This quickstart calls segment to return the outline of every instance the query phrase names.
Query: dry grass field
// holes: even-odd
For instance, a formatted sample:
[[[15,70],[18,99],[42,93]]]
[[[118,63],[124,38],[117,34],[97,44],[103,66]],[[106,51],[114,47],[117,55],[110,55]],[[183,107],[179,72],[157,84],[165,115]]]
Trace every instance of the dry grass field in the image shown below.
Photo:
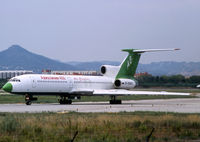
[[[49,142],[53,141],[60,142],[67,141],[65,142],[70,142],[76,131],[78,131],[78,135],[75,139],[75,142],[144,142],[149,134],[153,128],[156,128],[150,140],[156,142],[161,142],[170,141],[168,142],[181,141],[179,142],[185,141],[200,140],[200,114],[177,114],[171,113],[167,114],[165,113],[143,112],[127,113],[123,112],[119,113],[76,113],[72,112],[64,114],[52,113],[20,114],[0,113],[0,142],[9,142],[13,141],[20,142],[27,142],[31,141],[44,142]]]

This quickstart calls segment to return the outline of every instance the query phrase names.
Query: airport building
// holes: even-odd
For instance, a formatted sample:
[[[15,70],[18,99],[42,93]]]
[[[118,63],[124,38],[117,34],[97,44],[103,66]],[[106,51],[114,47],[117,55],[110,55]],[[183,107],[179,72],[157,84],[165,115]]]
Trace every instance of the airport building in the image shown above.
[[[141,73],[137,73],[133,76],[137,78],[138,77],[143,76],[147,76],[152,75],[146,72],[139,72]]]
[[[42,74],[46,74],[61,75],[86,75],[97,76],[101,75],[100,72],[94,71],[54,71],[48,70],[44,70],[43,69]]]
[[[11,71],[0,71],[0,79],[9,79],[13,77],[25,74],[33,74],[33,71],[21,70],[13,70]]]

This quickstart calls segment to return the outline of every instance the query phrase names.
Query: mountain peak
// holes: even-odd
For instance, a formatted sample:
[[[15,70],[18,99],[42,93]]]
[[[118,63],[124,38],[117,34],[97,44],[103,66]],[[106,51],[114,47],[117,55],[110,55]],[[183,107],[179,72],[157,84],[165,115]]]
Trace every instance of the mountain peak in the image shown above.
[[[60,70],[76,70],[76,68],[75,67],[52,59],[30,52],[27,50],[18,45],[12,45],[12,46],[8,48],[8,49],[1,52],[0,53],[0,70],[22,70],[32,70],[37,73],[41,72],[43,69]]]
[[[27,50],[23,48],[19,45],[13,45],[6,50],[11,51],[17,52],[16,51],[20,52],[24,51],[22,52],[29,52]]]

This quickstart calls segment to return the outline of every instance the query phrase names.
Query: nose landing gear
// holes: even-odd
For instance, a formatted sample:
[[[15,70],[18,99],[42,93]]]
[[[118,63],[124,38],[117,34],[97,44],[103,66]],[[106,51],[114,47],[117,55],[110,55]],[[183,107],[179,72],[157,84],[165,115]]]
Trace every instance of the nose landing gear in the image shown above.
[[[26,94],[25,97],[25,101],[26,105],[31,105],[32,103],[32,101],[37,101],[37,98],[32,96],[33,95],[30,95]]]

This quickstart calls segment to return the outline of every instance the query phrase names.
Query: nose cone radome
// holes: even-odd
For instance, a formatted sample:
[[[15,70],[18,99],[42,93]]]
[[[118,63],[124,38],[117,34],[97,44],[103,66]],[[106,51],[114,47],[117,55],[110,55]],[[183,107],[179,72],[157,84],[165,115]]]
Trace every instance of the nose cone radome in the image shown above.
[[[3,87],[2,89],[7,92],[12,92],[13,87],[11,83],[6,83]]]

